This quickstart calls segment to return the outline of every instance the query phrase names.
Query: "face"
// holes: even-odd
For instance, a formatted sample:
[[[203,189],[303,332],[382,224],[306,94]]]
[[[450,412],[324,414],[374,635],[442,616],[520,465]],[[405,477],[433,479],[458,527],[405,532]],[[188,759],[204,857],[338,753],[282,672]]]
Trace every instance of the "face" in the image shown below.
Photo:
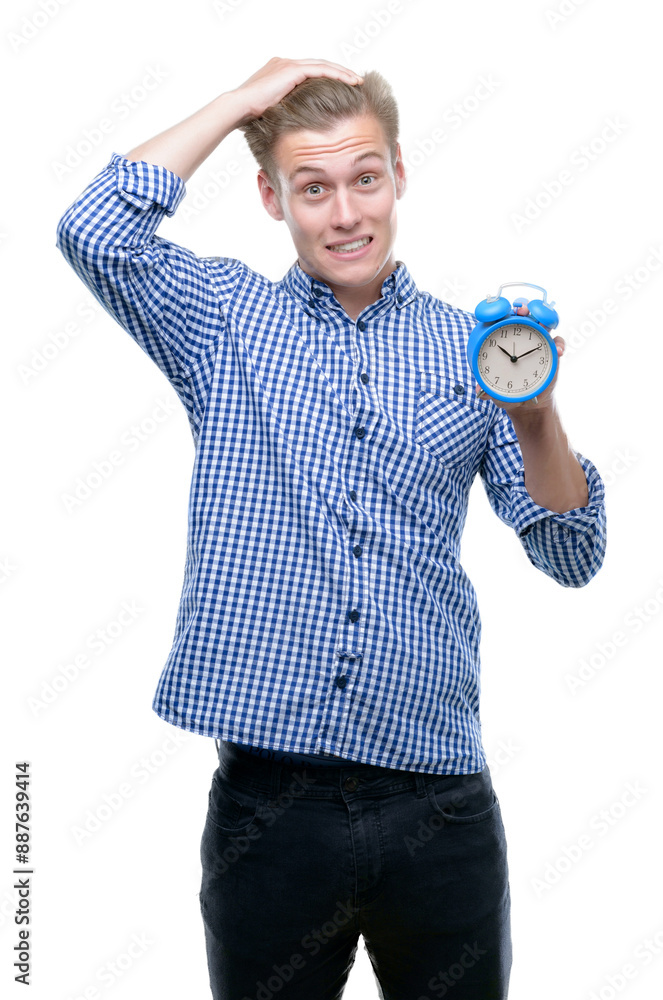
[[[299,265],[310,275],[328,284],[335,293],[365,295],[370,303],[378,297],[381,283],[395,267],[392,251],[396,234],[396,203],[405,189],[405,176],[399,146],[396,167],[392,167],[388,146],[381,125],[373,115],[365,115],[342,121],[329,131],[301,131],[284,135],[276,146],[275,157],[280,169],[281,195],[274,191],[262,170],[258,178],[263,202],[272,217],[286,221],[298,254]]]

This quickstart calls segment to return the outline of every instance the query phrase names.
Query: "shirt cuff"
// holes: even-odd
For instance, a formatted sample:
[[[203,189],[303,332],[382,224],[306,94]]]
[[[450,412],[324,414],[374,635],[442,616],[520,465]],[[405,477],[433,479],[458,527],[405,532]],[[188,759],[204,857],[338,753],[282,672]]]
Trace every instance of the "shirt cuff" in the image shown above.
[[[588,488],[588,501],[586,506],[572,509],[565,512],[555,512],[539,505],[531,498],[525,486],[524,477],[524,467],[522,467],[512,485],[511,518],[514,529],[520,537],[526,536],[537,521],[548,518],[568,528],[582,530],[595,524],[599,510],[603,507],[605,496],[604,484],[596,468],[590,460],[584,457],[579,452],[574,452],[585,474]]]
[[[185,183],[179,176],[164,167],[141,161],[132,161],[114,152],[107,167],[115,172],[117,190],[121,197],[140,210],[148,210],[154,203],[164,209],[167,216],[172,216],[186,193]]]

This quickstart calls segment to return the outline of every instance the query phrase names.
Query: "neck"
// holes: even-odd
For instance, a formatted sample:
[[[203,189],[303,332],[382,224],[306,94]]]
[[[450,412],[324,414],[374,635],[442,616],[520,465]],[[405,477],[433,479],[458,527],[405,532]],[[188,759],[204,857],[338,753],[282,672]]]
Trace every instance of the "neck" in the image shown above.
[[[332,291],[335,297],[351,319],[355,321],[364,308],[379,300],[381,296],[381,286],[384,281],[396,268],[396,263],[392,254],[389,259],[375,278],[367,284],[357,287],[336,285],[330,282],[326,282]]]

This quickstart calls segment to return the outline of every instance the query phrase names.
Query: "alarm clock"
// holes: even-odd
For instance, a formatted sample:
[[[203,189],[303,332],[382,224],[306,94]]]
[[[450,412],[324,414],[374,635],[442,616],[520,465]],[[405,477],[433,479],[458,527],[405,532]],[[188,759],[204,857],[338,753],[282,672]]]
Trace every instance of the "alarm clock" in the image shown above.
[[[495,296],[489,296],[477,305],[474,314],[478,322],[471,332],[467,346],[467,357],[477,382],[488,395],[505,402],[520,402],[535,398],[545,390],[555,376],[558,364],[557,348],[549,331],[557,326],[559,319],[558,314],[547,300],[545,288],[525,282],[509,282],[501,285]],[[514,300],[513,306],[502,294],[503,289],[514,285],[531,287],[543,293],[543,298],[528,301],[522,298]],[[517,316],[517,308],[525,303],[529,310],[529,316]]]

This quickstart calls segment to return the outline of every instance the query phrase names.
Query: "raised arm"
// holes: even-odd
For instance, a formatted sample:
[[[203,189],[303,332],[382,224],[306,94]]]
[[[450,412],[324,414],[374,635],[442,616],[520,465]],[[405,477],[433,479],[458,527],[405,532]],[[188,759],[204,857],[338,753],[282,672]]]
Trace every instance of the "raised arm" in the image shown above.
[[[141,160],[165,167],[186,181],[229,133],[246,121],[259,116],[268,108],[276,104],[297,85],[307,78],[325,76],[341,80],[352,85],[359,83],[361,79],[355,72],[340,65],[326,60],[303,59],[295,60],[274,57],[236,89],[222,94],[194,114],[125,154],[129,160],[137,161]]]
[[[225,334],[224,306],[232,299],[246,267],[232,258],[203,258],[155,233],[165,215],[172,216],[185,194],[185,182],[229,132],[275,103],[305,78],[325,75],[355,83],[361,79],[349,69],[323,60],[273,58],[238,88],[221,95],[195,114],[124,155],[116,153],[62,216],[57,226],[57,246],[80,278],[107,311],[150,356],[187,401],[190,394],[183,382],[200,366],[209,365]]]

